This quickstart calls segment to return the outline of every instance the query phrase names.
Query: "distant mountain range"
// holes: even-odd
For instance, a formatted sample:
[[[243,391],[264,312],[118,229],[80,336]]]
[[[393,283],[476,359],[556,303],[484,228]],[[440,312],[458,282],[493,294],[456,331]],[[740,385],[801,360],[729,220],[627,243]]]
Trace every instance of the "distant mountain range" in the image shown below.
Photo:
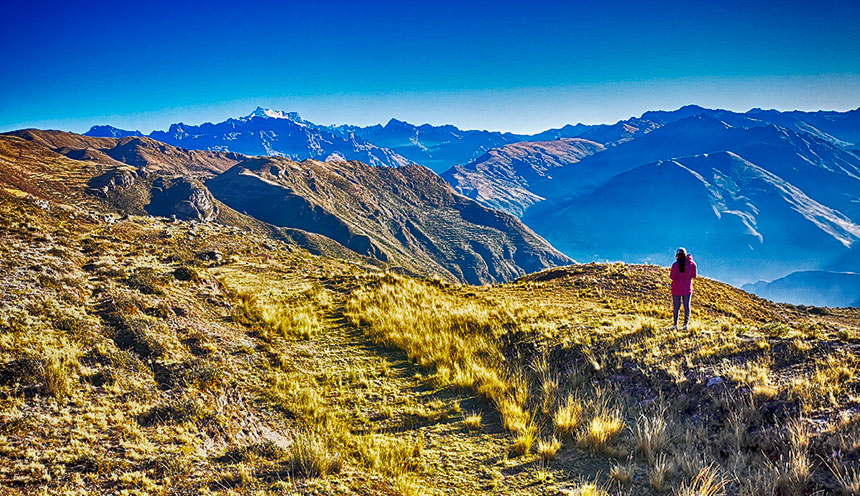
[[[593,127],[581,124],[548,130],[534,135],[528,135],[476,130],[462,130],[452,125],[433,126],[429,124],[416,125],[394,119],[383,125],[361,127],[349,125],[329,126],[315,124],[301,118],[298,113],[271,110],[259,107],[247,116],[229,119],[215,124],[190,125],[182,123],[172,124],[167,131],[153,131],[148,137],[166,143],[188,149],[231,151],[248,155],[282,156],[296,160],[309,158],[321,160],[359,160],[369,165],[398,167],[410,163],[417,163],[440,173],[455,165],[468,163],[494,148],[517,142],[567,138],[583,133]],[[84,135],[96,137],[110,137],[145,136],[139,131],[122,130],[108,125],[95,125]]]

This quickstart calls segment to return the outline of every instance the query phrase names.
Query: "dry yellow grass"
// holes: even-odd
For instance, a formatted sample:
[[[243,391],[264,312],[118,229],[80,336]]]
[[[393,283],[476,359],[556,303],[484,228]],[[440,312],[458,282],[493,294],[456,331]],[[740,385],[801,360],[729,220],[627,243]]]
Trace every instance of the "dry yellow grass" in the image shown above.
[[[267,325],[268,329],[278,333],[282,336],[295,336],[306,340],[310,339],[320,331],[321,323],[318,315],[320,311],[311,304],[298,304],[295,300],[291,302],[263,302],[257,294],[245,291],[238,294],[243,307],[250,315],[254,315]],[[316,294],[326,294],[321,291]]]
[[[577,444],[582,447],[591,450],[598,451],[602,449],[617,435],[621,432],[624,427],[624,423],[620,416],[614,412],[607,412],[599,414],[591,419],[577,438]]]
[[[583,408],[580,402],[574,396],[568,396],[565,402],[558,407],[553,418],[554,424],[557,431],[564,436],[572,436],[575,431],[579,426],[581,422],[583,413]]]
[[[464,418],[464,424],[466,428],[472,431],[476,431],[482,429],[483,416],[479,413],[471,413]]]
[[[291,474],[310,477],[324,476],[331,473],[339,472],[343,466],[337,447],[332,445],[330,440],[313,431],[304,430],[295,433],[286,458],[290,466]]]
[[[701,469],[691,481],[682,483],[677,494],[680,496],[721,496],[725,494],[724,489],[728,483],[718,472],[713,466],[708,466]]]
[[[838,356],[827,356],[823,363],[816,364],[814,371],[808,376],[796,378],[791,381],[789,390],[792,396],[798,399],[801,403],[805,413],[811,411],[814,406],[827,402],[834,405],[839,403],[837,397],[848,382],[854,379],[856,372],[858,360],[852,353],[845,353]]]
[[[555,436],[547,439],[542,439],[538,441],[537,450],[537,454],[545,461],[549,461],[555,458],[556,455],[561,448],[561,443]]]
[[[573,496],[608,496],[608,492],[595,483],[583,483],[572,489],[570,493]]]

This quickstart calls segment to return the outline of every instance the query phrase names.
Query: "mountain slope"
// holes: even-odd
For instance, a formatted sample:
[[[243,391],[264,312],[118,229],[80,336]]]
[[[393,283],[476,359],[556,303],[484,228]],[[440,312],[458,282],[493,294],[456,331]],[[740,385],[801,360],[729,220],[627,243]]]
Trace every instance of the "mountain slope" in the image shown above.
[[[745,115],[795,130],[799,132],[807,132],[844,147],[858,147],[860,143],[860,108],[846,112],[827,111],[807,112],[798,111],[782,112],[773,110],[751,109]]]
[[[519,217],[532,205],[545,199],[531,191],[532,185],[544,180],[550,180],[556,170],[577,163],[586,156],[606,150],[603,146],[591,141],[575,138],[569,138],[552,141],[536,142],[524,142],[508,145],[492,150],[469,164],[456,166],[443,173],[442,177],[459,192],[482,203],[486,206],[507,212]]]
[[[580,134],[577,137],[597,142],[609,146],[615,146],[626,142],[643,135],[647,134],[661,126],[656,123],[642,119],[633,118],[609,125],[598,125],[594,126]]]
[[[817,202],[796,186],[762,167],[729,151],[654,162],[617,175],[595,190],[571,200],[558,210],[527,214],[526,221],[566,254],[582,259],[606,259],[656,263],[665,262],[678,246],[684,245],[697,256],[705,274],[730,282],[775,278],[794,270],[819,268],[849,252],[860,239],[860,226],[841,212]]]
[[[856,426],[844,419],[856,409],[859,309],[804,309],[774,304],[712,280],[701,279],[691,332],[670,329],[666,267],[589,264],[543,271],[510,284],[475,287],[398,276],[364,265],[311,255],[263,236],[210,223],[170,222],[144,216],[110,220],[84,205],[22,198],[0,188],[0,395],[2,399],[0,457],[4,494],[74,493],[83,494],[306,494],[358,496],[593,494],[595,485],[609,495],[661,496],[647,479],[655,461],[635,445],[643,432],[686,433],[661,440],[659,458],[678,467],[666,485],[672,491],[716,470],[725,476],[730,494],[778,494],[786,485],[779,476],[789,456],[827,460],[850,474],[858,469]],[[809,477],[791,487],[810,493],[839,494],[841,488],[824,463],[809,463]],[[623,456],[625,473],[641,474],[622,486],[610,478]],[[221,261],[200,259],[214,250],[225,255]],[[702,458],[712,465],[707,470],[689,460]],[[0,143],[34,144],[5,136]],[[737,464],[739,437],[746,462]]]
[[[14,196],[56,202],[72,209],[86,209],[99,212],[107,219],[115,220],[117,215],[143,215],[176,216],[178,220],[212,221],[228,226],[234,230],[272,238],[307,250],[318,255],[326,255],[371,265],[381,265],[378,261],[363,257],[325,236],[296,229],[279,228],[237,212],[212,197],[208,189],[188,170],[183,169],[181,176],[158,168],[137,167],[117,162],[105,155],[106,159],[73,160],[35,141],[8,135],[0,135],[0,188]],[[53,140],[61,137],[69,144],[83,137],[71,133],[53,134]]]
[[[508,280],[542,268],[571,262],[516,219],[506,214],[490,210],[458,194],[430,170],[414,165],[397,168],[378,168],[355,162],[321,162],[308,160],[300,163],[280,158],[257,158],[241,163],[206,183],[216,198],[235,209],[277,226],[291,227],[322,234],[361,254],[426,274],[434,273],[473,283]]]
[[[96,162],[103,164],[119,166],[124,164],[151,171],[159,171],[177,174],[190,174],[202,177],[211,177],[228,169],[245,158],[237,153],[188,150],[164,144],[147,137],[130,136],[121,138],[99,138],[61,131],[46,131],[34,129],[27,129],[4,134],[22,138],[72,159]]]
[[[333,494],[355,496],[594,494],[596,486],[612,496],[678,494],[710,475],[726,479],[727,494],[840,494],[844,489],[833,471],[850,478],[860,467],[855,453],[860,437],[854,418],[860,386],[860,309],[824,309],[775,304],[705,277],[697,281],[691,330],[671,329],[667,267],[615,264],[583,264],[545,270],[506,284],[470,286],[396,275],[362,259],[343,260],[307,254],[251,223],[241,228],[210,222],[173,221],[147,215],[116,216],[112,203],[87,192],[93,177],[118,170],[154,177],[152,189],[184,191],[182,179],[158,171],[70,158],[16,136],[0,136],[0,469],[4,494]],[[461,197],[423,167],[379,168],[343,163],[299,163],[277,159],[248,159],[221,175],[238,174],[237,189],[257,191],[260,180],[273,190],[271,210],[286,218],[302,211],[276,209],[287,198],[307,198],[320,224],[345,201],[349,210],[376,208],[383,223],[394,212],[438,210],[486,221],[487,210]],[[707,167],[770,192],[754,202],[792,193],[790,186],[729,155]],[[654,488],[654,461],[676,467],[661,491]],[[490,224],[516,223],[513,217],[491,212]],[[800,467],[801,480],[784,476]],[[685,166],[694,180],[693,158]]]
[[[634,140],[582,160],[578,165],[561,170],[548,180],[535,185],[533,191],[553,201],[563,203],[565,197],[578,195],[592,190],[614,176],[649,162],[704,153],[731,151],[751,161],[797,186],[815,200],[839,210],[860,222],[860,156],[809,134],[799,133],[773,125],[744,127],[737,122],[733,125],[709,114],[701,114],[673,122]]]
[[[821,306],[860,307],[860,273],[848,272],[816,271],[798,271],[772,281],[760,281],[756,283],[743,285],[743,289],[773,301],[798,304]]]
[[[392,118],[387,124],[366,127],[344,126],[337,128],[342,132],[358,135],[370,142],[392,150],[414,162],[440,173],[457,164],[464,164],[477,158],[491,149],[508,144],[526,140],[527,137],[513,134],[478,130],[462,130],[452,125],[434,126],[429,124],[415,125]]]

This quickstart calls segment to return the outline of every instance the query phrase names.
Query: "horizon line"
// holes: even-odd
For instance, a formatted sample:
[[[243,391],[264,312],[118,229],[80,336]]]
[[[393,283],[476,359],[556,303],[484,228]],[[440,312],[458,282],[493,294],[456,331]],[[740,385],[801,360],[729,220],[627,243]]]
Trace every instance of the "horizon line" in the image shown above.
[[[428,126],[434,127],[453,126],[462,131],[494,132],[504,134],[527,135],[534,135],[568,126],[584,125],[589,126],[612,125],[628,120],[642,118],[646,113],[657,112],[673,112],[690,107],[696,107],[706,110],[731,112],[741,114],[746,114],[756,110],[765,112],[770,111],[785,113],[797,112],[812,113],[828,112],[847,113],[860,110],[860,106],[843,109],[766,108],[760,107],[752,107],[744,111],[734,110],[727,108],[715,108],[703,106],[695,103],[689,103],[676,108],[666,109],[662,108],[646,110],[639,114],[620,119],[613,122],[575,122],[569,121],[561,125],[544,128],[538,131],[530,132],[521,132],[497,129],[462,128],[451,122],[434,123],[424,122],[420,124],[392,116],[387,121],[362,125],[345,122],[341,123],[322,124],[303,118],[302,112],[258,105],[248,114],[238,116],[230,115],[221,120],[207,120],[197,123],[190,123],[179,121],[170,123],[166,128],[160,129],[154,128],[147,133],[139,129],[131,129],[107,123],[94,123],[85,131],[79,132],[69,129],[33,126],[19,127],[0,130],[0,134],[31,129],[47,131],[60,131],[78,134],[84,134],[95,127],[108,127],[122,131],[140,133],[146,136],[155,132],[165,132],[175,125],[200,126],[207,124],[218,124],[232,120],[237,120],[249,117],[258,109],[280,112],[286,114],[294,114],[302,120],[314,125],[322,127],[354,126],[361,127],[387,126],[392,121],[403,122],[417,127]],[[278,117],[266,117],[274,119],[283,119]]]

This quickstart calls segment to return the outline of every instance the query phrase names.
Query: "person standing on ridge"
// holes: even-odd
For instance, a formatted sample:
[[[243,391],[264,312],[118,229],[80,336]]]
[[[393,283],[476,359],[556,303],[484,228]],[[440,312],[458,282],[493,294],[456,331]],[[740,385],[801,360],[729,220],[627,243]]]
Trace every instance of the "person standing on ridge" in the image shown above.
[[[676,260],[670,270],[671,287],[673,302],[673,322],[672,330],[677,330],[680,306],[683,303],[685,314],[684,324],[681,330],[687,330],[690,319],[690,309],[693,283],[692,280],[697,277],[697,267],[693,260],[692,255],[688,254],[685,248],[681,247],[676,251]]]

